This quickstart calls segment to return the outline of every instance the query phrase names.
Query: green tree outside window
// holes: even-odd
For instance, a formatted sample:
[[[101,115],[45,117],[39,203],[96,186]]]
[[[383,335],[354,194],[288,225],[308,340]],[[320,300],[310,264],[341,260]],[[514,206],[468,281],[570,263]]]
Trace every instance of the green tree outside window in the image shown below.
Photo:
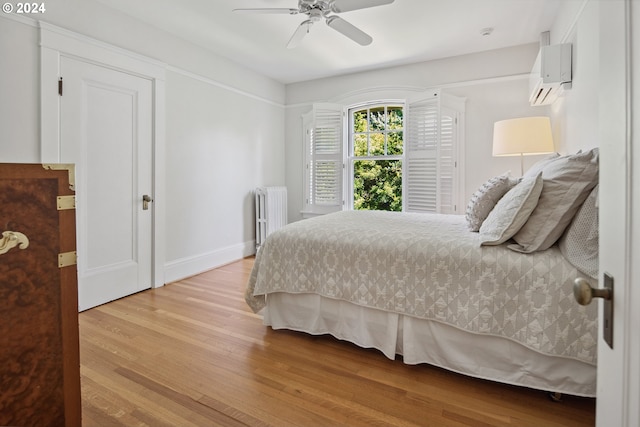
[[[352,111],[351,154],[351,159],[353,166],[353,208],[359,210],[375,210],[402,211],[402,168],[403,146],[403,107],[396,105],[375,105]]]

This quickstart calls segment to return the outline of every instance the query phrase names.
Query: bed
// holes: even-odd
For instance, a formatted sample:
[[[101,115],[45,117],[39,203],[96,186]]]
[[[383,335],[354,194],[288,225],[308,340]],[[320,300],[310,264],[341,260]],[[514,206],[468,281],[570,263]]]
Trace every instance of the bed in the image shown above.
[[[328,334],[367,348],[375,348],[391,359],[401,354],[404,364],[427,363],[470,376],[553,392],[594,397],[596,392],[597,310],[595,305],[579,306],[572,293],[574,279],[581,277],[596,285],[597,274],[584,267],[585,253],[566,239],[584,240],[585,223],[593,225],[593,208],[597,201],[597,177],[584,184],[580,192],[572,191],[571,212],[562,214],[561,224],[545,239],[538,222],[543,207],[545,222],[549,220],[546,204],[559,205],[558,200],[549,200],[555,183],[553,169],[538,168],[519,180],[505,175],[498,180],[506,183],[495,203],[469,203],[488,211],[475,232],[468,215],[451,215],[370,211],[342,211],[293,223],[269,235],[257,255],[244,297],[252,310],[263,314],[264,324],[276,329],[288,329],[314,334]],[[504,211],[510,219],[506,223],[495,216],[505,217]],[[588,264],[594,266],[592,253]],[[492,193],[486,188],[480,193]]]

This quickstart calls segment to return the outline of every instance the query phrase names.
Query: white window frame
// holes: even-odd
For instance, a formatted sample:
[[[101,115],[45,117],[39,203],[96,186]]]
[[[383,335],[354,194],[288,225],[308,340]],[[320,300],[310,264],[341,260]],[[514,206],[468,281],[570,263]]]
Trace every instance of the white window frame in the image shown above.
[[[404,181],[404,140],[405,130],[403,121],[403,155],[397,155],[354,156],[353,135],[353,130],[354,126],[353,119],[353,112],[367,108],[397,106],[401,106],[403,110],[403,115],[406,110],[405,99],[384,99],[351,105],[345,108],[348,126],[345,127],[345,142],[344,146],[346,167],[344,176],[345,188],[345,207],[350,210],[354,210],[354,162],[358,160],[401,160],[403,165],[403,183]],[[402,190],[404,194],[404,183]],[[403,206],[404,204],[404,196],[403,197]]]

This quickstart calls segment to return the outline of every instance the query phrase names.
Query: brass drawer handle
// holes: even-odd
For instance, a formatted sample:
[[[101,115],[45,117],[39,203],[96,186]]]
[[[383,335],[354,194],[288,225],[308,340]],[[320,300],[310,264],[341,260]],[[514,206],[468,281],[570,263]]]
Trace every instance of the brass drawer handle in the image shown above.
[[[23,233],[11,231],[3,231],[2,234],[2,238],[0,241],[0,255],[5,253],[17,245],[21,249],[26,249],[29,245],[29,241],[27,237]]]

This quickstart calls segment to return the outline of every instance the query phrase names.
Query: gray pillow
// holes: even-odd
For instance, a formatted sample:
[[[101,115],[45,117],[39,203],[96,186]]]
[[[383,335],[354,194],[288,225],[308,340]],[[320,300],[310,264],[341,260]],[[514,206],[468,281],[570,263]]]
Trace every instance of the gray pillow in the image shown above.
[[[501,198],[485,220],[480,228],[480,241],[482,245],[498,245],[503,243],[510,239],[526,222],[532,212],[535,208],[543,186],[542,174],[538,174],[536,178],[528,178],[524,179],[510,190]]]
[[[473,194],[467,205],[465,216],[469,229],[475,232],[479,231],[481,225],[487,217],[496,204],[503,196],[508,191],[519,182],[519,179],[510,177],[509,173],[506,173],[492,178],[487,181],[477,190]]]
[[[598,181],[598,149],[595,148],[587,152],[557,158],[545,166],[542,171],[543,187],[538,204],[526,223],[518,233],[513,237],[518,245],[510,245],[509,248],[516,251],[526,253],[547,249],[558,240],[575,215],[577,211]]]
[[[524,173],[523,178],[529,178],[536,177],[544,168],[546,166],[552,162],[560,157],[560,154],[556,152],[551,154],[540,160],[533,165]]]
[[[597,184],[578,211],[558,243],[559,248],[561,252],[570,263],[583,273],[595,279],[598,279],[599,247],[599,223],[597,202],[598,196],[598,186]]]

